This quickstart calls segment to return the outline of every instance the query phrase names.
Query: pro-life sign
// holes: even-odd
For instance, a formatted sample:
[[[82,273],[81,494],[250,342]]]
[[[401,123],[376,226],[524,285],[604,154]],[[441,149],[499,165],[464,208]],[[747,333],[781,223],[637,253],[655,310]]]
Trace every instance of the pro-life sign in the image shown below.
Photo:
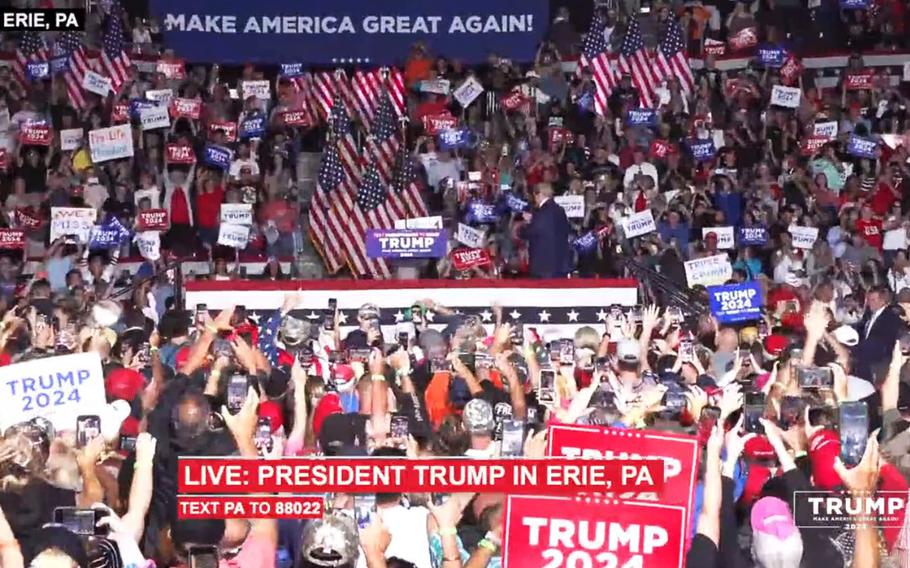
[[[720,323],[730,323],[757,319],[761,318],[761,310],[764,303],[760,287],[757,282],[743,282],[745,283],[720,286],[712,286],[707,288],[709,295],[711,311]]]

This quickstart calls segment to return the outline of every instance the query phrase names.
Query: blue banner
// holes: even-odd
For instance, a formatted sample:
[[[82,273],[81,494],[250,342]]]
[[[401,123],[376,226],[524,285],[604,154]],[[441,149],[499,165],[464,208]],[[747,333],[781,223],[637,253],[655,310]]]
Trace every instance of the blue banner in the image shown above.
[[[446,230],[398,229],[372,229],[367,232],[366,239],[366,245],[367,255],[371,258],[440,258],[446,256],[447,252]]]
[[[288,63],[281,65],[281,76],[290,78],[299,77],[304,74],[303,63]]]
[[[851,134],[848,142],[847,153],[855,157],[875,159],[876,151],[878,145],[875,140],[854,135]]]
[[[706,161],[714,158],[716,151],[712,140],[692,139],[688,141],[688,146],[693,156],[696,161]]]
[[[46,61],[42,61],[38,62],[29,62],[27,65],[27,74],[30,80],[34,81],[48,77],[50,73],[50,64]]]
[[[239,126],[239,137],[242,139],[257,138],[261,138],[265,135],[266,129],[266,120],[264,116],[260,115],[256,115],[246,118]]]
[[[129,102],[129,113],[132,120],[139,120],[141,112],[144,110],[155,108],[157,104],[153,102],[142,99],[131,99]]]
[[[786,55],[786,51],[781,47],[774,45],[763,45],[758,48],[757,53],[757,60],[763,65],[767,67],[781,67],[785,61]]]
[[[526,211],[529,205],[527,201],[520,198],[511,192],[504,192],[505,199],[505,203],[509,210],[514,213],[520,213]]]
[[[490,53],[520,62],[532,61],[549,25],[549,3],[544,0],[517,2],[510,0],[463,0],[459,2],[432,2],[428,0],[387,0],[379,4],[370,0],[337,0],[330,2],[291,0],[261,0],[257,2],[225,2],[221,0],[150,0],[151,12],[162,25],[165,46],[189,62],[218,62],[225,64],[300,62],[306,64],[368,63],[374,65],[403,64],[415,43],[424,42],[430,53],[471,64],[485,62]]]
[[[764,227],[741,227],[739,230],[739,245],[744,246],[764,246],[767,242],[768,238],[767,229]]]
[[[479,223],[477,224],[493,223],[497,222],[499,218],[496,208],[493,204],[486,203],[478,201],[474,201],[468,204],[468,211],[466,220],[470,223]]]
[[[642,125],[647,126],[656,126],[657,122],[657,114],[655,110],[651,109],[634,109],[628,111],[626,117],[626,124],[630,126],[638,126]]]
[[[584,255],[589,254],[596,249],[598,240],[596,234],[592,231],[591,231],[575,239],[572,244],[579,254]]]
[[[869,6],[869,0],[840,0],[840,7],[843,9],[867,9]]]
[[[746,282],[745,283],[720,286],[711,286],[707,288],[709,295],[711,312],[720,323],[727,323],[759,319],[763,303],[763,299],[759,282]]]
[[[91,233],[88,245],[90,250],[118,248],[124,242],[130,238],[130,231],[123,226],[115,217],[110,217],[106,222],[101,225],[94,228]]]
[[[439,144],[442,149],[452,149],[468,147],[472,145],[472,132],[468,129],[462,128],[460,129],[449,129],[439,132],[438,137]]]
[[[50,60],[50,71],[55,75],[63,72],[68,69],[69,65],[69,57],[64,55],[64,56],[55,57]]]
[[[204,161],[208,164],[225,170],[229,169],[232,159],[232,153],[229,149],[216,145],[208,144],[205,148],[205,156]]]

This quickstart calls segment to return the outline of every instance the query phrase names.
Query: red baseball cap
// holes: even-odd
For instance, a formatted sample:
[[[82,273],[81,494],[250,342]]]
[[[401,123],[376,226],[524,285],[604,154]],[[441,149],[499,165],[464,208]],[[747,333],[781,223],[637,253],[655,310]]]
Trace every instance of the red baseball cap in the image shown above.
[[[275,401],[263,401],[258,405],[257,413],[260,418],[269,418],[271,425],[271,432],[275,432],[284,425],[284,415],[280,404]]]
[[[787,337],[782,335],[776,334],[767,337],[764,341],[764,348],[767,353],[773,357],[777,357],[789,346],[789,341]]]
[[[105,380],[105,391],[110,398],[124,400],[128,402],[132,402],[145,387],[146,383],[144,377],[137,370],[121,368],[110,371]]]

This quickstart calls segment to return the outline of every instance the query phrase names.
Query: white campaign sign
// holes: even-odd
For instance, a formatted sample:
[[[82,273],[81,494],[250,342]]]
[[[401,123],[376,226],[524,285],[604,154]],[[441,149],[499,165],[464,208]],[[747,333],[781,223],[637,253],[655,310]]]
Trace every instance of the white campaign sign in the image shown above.
[[[585,210],[584,196],[578,195],[564,195],[554,197],[554,202],[561,206],[565,211],[568,218],[584,218]]]
[[[838,125],[837,121],[828,121],[822,122],[815,123],[814,130],[814,136],[822,136],[828,138],[835,138],[838,133]]]
[[[156,106],[154,107],[145,109],[140,112],[140,118],[141,126],[143,131],[161,128],[168,128],[170,125],[170,118],[167,106]]]
[[[40,358],[0,368],[0,380],[4,402],[4,410],[0,415],[0,429],[40,416],[49,419],[58,431],[75,431],[77,417],[81,415],[100,415],[106,406],[104,379],[100,357],[96,352]]]
[[[807,227],[792,225],[790,225],[788,229],[792,239],[792,244],[795,248],[806,249],[811,249],[818,237],[819,229],[816,227]]]
[[[774,85],[772,90],[770,104],[790,108],[796,108],[800,106],[801,93],[801,89],[794,87],[788,87],[781,85]]]
[[[81,145],[84,133],[83,129],[79,128],[73,129],[65,129],[60,132],[61,150],[66,151],[78,149]]]
[[[721,250],[731,249],[735,247],[734,229],[731,225],[726,227],[704,227],[702,230],[702,239],[704,240],[709,233],[714,233],[717,237],[717,248]]]
[[[270,84],[268,80],[257,80],[253,81],[242,81],[242,95],[244,100],[252,96],[261,100],[269,100],[271,97],[270,88]]]
[[[485,230],[476,229],[465,224],[459,223],[455,237],[456,240],[469,247],[474,248],[480,248],[484,245],[485,234]]]
[[[160,257],[160,233],[157,231],[144,231],[137,233],[135,240],[141,256],[146,259],[152,261],[157,261]]]
[[[88,242],[97,217],[97,210],[93,208],[51,207],[50,241],[52,242],[58,238],[70,235],[75,235],[82,244]]]
[[[92,161],[96,163],[109,160],[133,156],[133,141],[131,127],[129,123],[90,131],[89,136],[89,144]]]
[[[159,89],[157,90],[149,90],[145,92],[145,98],[150,101],[164,104],[165,106],[170,103],[173,97],[173,89]]]
[[[432,80],[425,80],[420,82],[420,91],[444,95],[448,95],[451,90],[450,81],[443,79],[434,79]]]
[[[237,225],[245,225],[250,226],[253,222],[252,204],[244,203],[246,204],[221,204],[220,217],[222,223]]]
[[[482,85],[474,76],[470,76],[454,91],[453,95],[462,107],[468,107],[484,90]]]
[[[687,281],[690,287],[698,285],[707,286],[723,284],[732,277],[732,266],[726,253],[688,261],[684,263]]]
[[[219,233],[218,244],[228,246],[233,248],[242,249],[246,247],[249,241],[250,226],[221,223]]]
[[[443,221],[441,216],[432,216],[428,217],[421,217],[405,219],[396,219],[393,226],[397,229],[426,229],[430,230],[443,228]]]
[[[632,238],[656,231],[656,226],[651,209],[636,213],[625,218],[622,221],[624,232],[626,238]]]
[[[88,91],[105,97],[112,89],[112,84],[110,78],[99,74],[93,71],[87,70],[83,76],[82,87]]]

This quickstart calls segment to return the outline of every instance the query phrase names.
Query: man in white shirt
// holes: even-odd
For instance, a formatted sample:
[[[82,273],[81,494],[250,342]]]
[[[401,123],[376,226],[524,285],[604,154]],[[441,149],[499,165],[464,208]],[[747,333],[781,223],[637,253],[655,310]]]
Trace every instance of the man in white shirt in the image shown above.
[[[644,149],[640,147],[636,147],[633,152],[633,165],[626,169],[624,174],[623,183],[624,188],[629,188],[633,183],[637,175],[644,175],[653,179],[654,185],[657,188],[659,181],[658,172],[654,165],[645,161],[645,153]]]
[[[454,181],[458,180],[463,167],[460,159],[453,158],[450,151],[440,149],[436,153],[436,160],[426,168],[428,185],[432,188],[433,192],[437,192],[439,183],[446,178],[450,178]]]

